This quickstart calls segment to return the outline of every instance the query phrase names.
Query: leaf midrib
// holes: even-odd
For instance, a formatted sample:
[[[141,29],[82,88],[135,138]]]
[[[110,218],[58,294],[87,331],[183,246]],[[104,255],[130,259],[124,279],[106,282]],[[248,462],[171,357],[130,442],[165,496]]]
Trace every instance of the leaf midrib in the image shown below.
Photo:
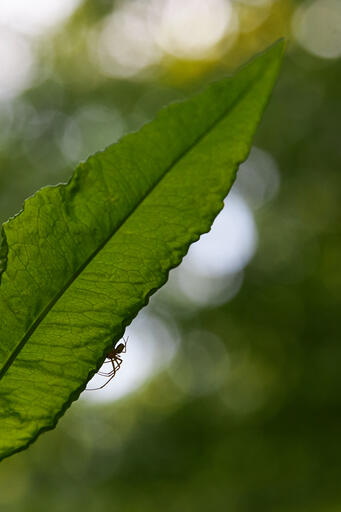
[[[172,169],[202,140],[223,120],[248,93],[252,87],[258,80],[263,70],[261,68],[254,78],[236,98],[232,103],[211,125],[204,133],[200,135],[173,161],[130,211],[122,220],[115,229],[98,247],[85,261],[47,305],[30,327],[0,369],[0,379],[2,379],[25,345],[35,331],[53,307],[83,271],[106,245],[144,201],[152,192]]]

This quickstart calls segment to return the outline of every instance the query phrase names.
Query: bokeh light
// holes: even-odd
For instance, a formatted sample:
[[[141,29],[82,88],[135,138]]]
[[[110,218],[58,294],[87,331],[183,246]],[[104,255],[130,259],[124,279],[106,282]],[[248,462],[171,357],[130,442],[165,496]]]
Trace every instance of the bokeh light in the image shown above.
[[[238,172],[235,188],[247,202],[252,209],[257,209],[264,205],[268,202],[275,198],[279,191],[280,183],[280,174],[277,164],[272,155],[256,147],[253,147],[246,162],[241,165]]]
[[[237,192],[232,191],[222,210],[216,218],[209,233],[202,235],[198,241],[191,245],[189,250],[179,267],[171,271],[168,283],[160,293],[174,297],[175,301],[186,304],[190,308],[194,307],[198,308],[213,307],[227,302],[233,298],[239,291],[243,281],[243,275],[242,271],[254,254],[257,244],[257,232],[252,213],[245,201]]]
[[[0,101],[8,100],[16,96],[31,84],[34,76],[34,69],[35,57],[31,46],[28,40],[24,37],[13,31],[2,28],[0,24],[0,60],[1,64],[0,69]]]
[[[196,275],[206,275],[220,278],[225,275],[239,272],[245,267],[253,255],[256,247],[257,239],[257,234],[255,225],[252,214],[244,200],[236,193],[231,193],[226,201],[225,206],[215,220],[209,233],[201,236],[199,241],[191,245],[188,253],[183,262],[184,269],[191,269]]]
[[[150,17],[151,31],[157,42],[163,50],[178,57],[190,59],[202,58],[213,52],[216,46],[227,32],[237,32],[238,24],[233,5],[229,0],[212,0],[208,2],[204,0],[188,0],[184,2],[180,0],[156,0],[152,6]]]
[[[341,55],[341,4],[339,0],[314,0],[309,2],[304,2],[297,10],[293,18],[293,23],[292,23],[294,35],[298,42],[309,52],[322,58],[330,59],[339,58]]]
[[[49,31],[57,25],[62,23],[65,19],[71,15],[80,3],[81,0],[33,0],[28,3],[26,0],[12,0],[8,2],[4,1],[0,3],[0,26],[4,26],[31,36],[41,35]]]
[[[146,68],[155,64],[161,59],[161,53],[151,36],[148,25],[148,3],[136,0],[125,3],[106,18],[99,29],[96,53],[91,52],[95,61],[98,61],[102,72],[111,76],[118,76],[127,77],[132,76]]]

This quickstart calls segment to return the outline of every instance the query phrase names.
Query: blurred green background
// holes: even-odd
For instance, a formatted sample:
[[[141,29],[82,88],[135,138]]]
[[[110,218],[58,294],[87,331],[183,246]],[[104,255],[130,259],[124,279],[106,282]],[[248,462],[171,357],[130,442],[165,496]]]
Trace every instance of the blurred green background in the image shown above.
[[[122,368],[116,378],[103,390],[84,394],[63,417],[54,431],[44,434],[28,450],[3,461],[0,467],[0,510],[12,512],[69,511],[204,511],[341,512],[341,343],[341,238],[340,175],[341,65],[341,2],[337,0],[128,0],[117,2],[110,0],[13,0],[0,3],[0,221],[19,211],[25,198],[42,186],[67,180],[76,163],[149,120],[162,105],[201,89],[206,83],[227,73],[281,36],[289,38],[282,73],[257,135],[248,161],[243,165],[226,206],[210,233],[193,246],[181,265],[128,329],[129,341]]]

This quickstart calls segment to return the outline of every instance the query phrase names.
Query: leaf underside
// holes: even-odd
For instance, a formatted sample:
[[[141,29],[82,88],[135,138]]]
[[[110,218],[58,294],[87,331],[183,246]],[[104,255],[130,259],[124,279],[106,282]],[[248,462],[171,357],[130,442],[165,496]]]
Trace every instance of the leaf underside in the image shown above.
[[[122,336],[125,328],[148,301],[150,295],[167,281],[169,270],[178,265],[192,243],[209,230],[234,180],[237,167],[247,157],[253,136],[278,74],[284,43],[279,41],[232,76],[212,84],[201,93],[184,102],[174,103],[160,111],[154,120],[78,166],[68,184],[43,188],[25,202],[23,211],[3,225],[0,259],[0,459],[26,447],[43,431],[54,427],[58,419],[79,395],[103,361],[108,348]]]

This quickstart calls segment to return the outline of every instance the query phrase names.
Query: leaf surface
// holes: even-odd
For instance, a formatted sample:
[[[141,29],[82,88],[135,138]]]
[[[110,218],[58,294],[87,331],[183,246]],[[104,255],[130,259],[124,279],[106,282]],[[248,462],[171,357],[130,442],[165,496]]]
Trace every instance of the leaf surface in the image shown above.
[[[212,84],[201,93],[183,102],[175,103],[161,110],[154,120],[79,165],[68,183],[42,189],[25,202],[23,211],[3,225],[0,259],[0,459],[24,448],[43,431],[54,427],[58,419],[78,396],[103,361],[108,348],[123,335],[124,329],[148,301],[150,295],[166,282],[170,269],[179,264],[191,243],[210,228],[234,180],[237,167],[247,157],[254,133],[277,77],[284,44],[280,41],[246,65],[234,75]]]

